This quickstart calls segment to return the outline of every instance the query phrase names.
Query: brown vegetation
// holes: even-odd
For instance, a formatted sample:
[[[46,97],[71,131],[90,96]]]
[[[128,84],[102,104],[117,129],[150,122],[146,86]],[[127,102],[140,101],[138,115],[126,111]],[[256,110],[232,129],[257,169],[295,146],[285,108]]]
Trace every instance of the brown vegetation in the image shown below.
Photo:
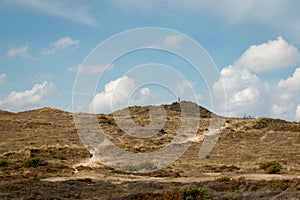
[[[27,198],[43,199],[48,198],[58,199],[62,198],[99,199],[166,199],[173,198],[178,199],[193,195],[194,199],[256,199],[260,198],[267,199],[274,197],[275,199],[300,198],[300,123],[292,122],[276,119],[261,118],[255,119],[227,119],[218,142],[208,156],[202,160],[198,158],[199,150],[209,126],[211,113],[206,109],[199,107],[201,116],[197,136],[198,140],[194,141],[189,149],[177,160],[167,168],[145,173],[135,173],[135,168],[140,167],[156,170],[156,166],[149,163],[144,163],[139,166],[128,166],[127,172],[132,170],[132,173],[125,173],[91,161],[89,153],[83,145],[77,134],[73,119],[74,114],[51,108],[45,108],[17,113],[12,113],[0,110],[0,199]],[[102,129],[110,140],[124,150],[139,153],[154,151],[170,143],[175,136],[180,123],[180,108],[178,102],[170,105],[164,105],[167,113],[166,124],[153,138],[138,138],[128,135],[118,127],[112,114],[107,115],[101,114],[96,116]],[[141,107],[136,106],[128,108],[134,122],[142,126],[150,123],[149,111],[150,106]]]

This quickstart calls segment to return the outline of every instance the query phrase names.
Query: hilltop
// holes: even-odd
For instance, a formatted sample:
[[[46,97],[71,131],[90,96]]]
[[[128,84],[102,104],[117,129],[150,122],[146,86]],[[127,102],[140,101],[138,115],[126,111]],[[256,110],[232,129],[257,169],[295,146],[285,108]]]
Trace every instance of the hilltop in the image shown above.
[[[199,159],[198,155],[200,147],[207,136],[212,116],[222,118],[199,105],[200,118],[197,134],[188,150],[172,164],[166,168],[151,172],[143,173],[136,173],[133,166],[129,169],[133,172],[126,173],[94,161],[78,136],[72,113],[52,108],[44,108],[17,113],[0,111],[0,199],[24,198],[73,198],[88,199],[92,198],[103,199],[155,199],[165,197],[177,197],[186,192],[185,188],[192,188],[196,191],[200,191],[215,199],[254,199],[261,198],[266,199],[275,198],[300,198],[300,123],[268,118],[248,119],[229,118],[225,119],[221,134],[216,144],[210,153],[204,159]],[[114,114],[122,113],[122,110],[107,115],[101,114],[89,115],[96,118],[101,128],[110,140],[121,149],[135,153],[143,153],[152,152],[169,144],[176,135],[181,119],[179,102],[163,106],[167,115],[165,125],[157,134],[150,138],[137,138],[127,134],[119,128],[114,118]],[[129,110],[131,117],[135,123],[144,126],[150,123],[149,110],[155,106],[131,106]],[[275,174],[269,174],[259,168],[262,164],[270,161],[280,164],[282,168]]]

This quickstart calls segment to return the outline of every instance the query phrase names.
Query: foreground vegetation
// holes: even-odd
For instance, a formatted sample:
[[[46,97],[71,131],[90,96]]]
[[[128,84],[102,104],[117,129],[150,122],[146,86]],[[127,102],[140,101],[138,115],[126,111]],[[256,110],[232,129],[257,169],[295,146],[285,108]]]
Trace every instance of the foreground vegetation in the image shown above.
[[[0,112],[0,199],[135,199],[277,199],[300,199],[300,123],[265,118],[227,119],[218,142],[210,154],[204,159],[198,159],[199,150],[209,126],[211,113],[200,106],[201,116],[197,138],[183,155],[171,165],[164,169],[157,169],[156,165],[151,162],[146,162],[139,165],[130,165],[123,167],[126,172],[114,170],[113,168],[97,163],[91,162],[89,153],[82,144],[76,132],[72,113],[50,108],[46,108],[18,113]],[[116,124],[112,115],[96,115],[99,124],[111,141],[124,150],[136,153],[144,153],[154,151],[168,144],[173,139],[180,124],[180,112],[179,105],[175,103],[170,105],[165,105],[167,116],[166,124],[161,131],[153,137],[144,139],[131,137],[123,132]],[[132,119],[137,123],[143,126],[150,122],[149,107],[140,107],[136,106],[130,108]],[[147,173],[136,173],[140,169],[155,170]]]

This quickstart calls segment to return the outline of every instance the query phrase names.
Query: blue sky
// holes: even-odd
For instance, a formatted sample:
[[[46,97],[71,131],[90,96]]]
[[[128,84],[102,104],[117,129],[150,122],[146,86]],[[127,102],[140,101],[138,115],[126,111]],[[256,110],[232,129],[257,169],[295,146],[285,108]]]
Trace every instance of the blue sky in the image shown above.
[[[76,82],[77,71],[97,45],[115,34],[131,29],[147,27],[157,27],[175,30],[193,39],[203,47],[215,64],[220,76],[211,84],[206,86],[205,77],[200,78],[190,65],[183,60],[168,52],[151,49],[131,52],[121,57],[109,66],[105,63],[87,66],[81,70],[90,76],[104,72],[93,94],[90,94],[90,102],[73,107],[76,111],[99,112],[110,112],[111,98],[116,102],[112,104],[117,109],[127,105],[127,103],[144,105],[148,104],[171,103],[179,96],[184,100],[194,100],[218,113],[222,113],[224,106],[221,94],[224,87],[225,93],[226,112],[228,116],[265,116],[296,121],[300,120],[300,2],[296,0],[268,0],[264,1],[252,0],[221,0],[217,1],[202,0],[178,1],[164,0],[151,1],[141,0],[63,1],[59,0],[48,1],[36,0],[2,0],[0,4],[0,23],[2,27],[0,33],[0,109],[18,111],[48,106],[72,111],[73,87]],[[186,40],[179,33],[162,36],[159,42],[177,50],[183,48]],[[164,87],[157,83],[143,85],[143,80],[150,80],[151,75],[158,79],[163,74],[169,85]],[[155,71],[155,67],[148,66],[149,62],[160,64],[165,71]],[[132,71],[137,65],[145,71]],[[130,44],[132,40],[124,41],[120,45]],[[107,52],[115,51],[112,47]]]

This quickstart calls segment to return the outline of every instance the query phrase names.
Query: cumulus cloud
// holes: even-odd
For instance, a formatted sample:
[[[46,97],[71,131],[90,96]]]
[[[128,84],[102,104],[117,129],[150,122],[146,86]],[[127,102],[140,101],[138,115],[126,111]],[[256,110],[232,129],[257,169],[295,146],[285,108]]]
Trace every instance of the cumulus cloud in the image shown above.
[[[7,51],[7,55],[10,57],[17,57],[17,56],[25,58],[31,58],[28,54],[29,49],[29,45],[27,45],[29,44],[18,47],[14,47],[12,48]]]
[[[294,72],[292,76],[285,79],[280,80],[274,89],[273,100],[273,105],[271,111],[272,116],[278,118],[282,118],[290,120],[297,120],[298,118],[298,109],[297,105],[299,104],[300,100],[300,68],[297,68]]]
[[[72,39],[71,37],[67,36],[62,38],[61,38],[56,41],[49,44],[50,47],[48,49],[44,49],[40,52],[44,55],[49,55],[54,54],[58,51],[69,49],[74,49],[78,48],[80,41],[78,40]]]
[[[151,93],[150,89],[146,87],[145,87],[141,89],[140,94],[143,95],[150,95]]]
[[[1,73],[3,74],[0,74],[0,86],[4,83],[7,75],[5,73]]]
[[[276,40],[267,42],[259,45],[253,45],[248,48],[236,62],[222,69],[219,80],[212,86],[212,94],[215,99],[221,98],[219,95],[224,86],[226,97],[226,105],[228,117],[229,116],[241,117],[246,115],[257,116],[268,116],[276,118],[280,118],[290,120],[295,120],[296,116],[295,112],[300,99],[300,68],[296,69],[292,76],[285,79],[281,79],[277,84],[270,84],[260,79],[258,75],[259,73],[270,70],[275,70],[286,67],[291,67],[300,64],[300,54],[297,48],[292,45],[287,43],[282,37],[278,37]],[[219,110],[222,110],[225,106],[220,103],[215,107]]]
[[[223,99],[219,95],[224,93],[222,91],[224,86],[226,97],[225,101],[226,101],[227,114],[230,116],[234,116],[255,115],[259,114],[260,108],[264,107],[266,98],[264,95],[268,89],[268,85],[263,83],[256,75],[252,73],[247,69],[230,65],[230,66],[224,68],[221,72],[221,76],[219,80],[213,85],[212,92],[213,97],[218,103],[218,99]],[[225,105],[216,105],[216,107],[219,111],[223,111]]]
[[[296,69],[292,76],[281,80],[275,85],[271,85],[263,81],[256,75],[246,68],[231,66],[227,66],[221,72],[221,78],[213,85],[212,92],[213,98],[218,99],[222,89],[222,83],[224,87],[226,96],[226,107],[228,116],[241,117],[250,115],[253,116],[267,116],[275,118],[279,118],[293,121],[298,119],[298,105],[300,101],[300,85],[299,68]],[[219,105],[215,107],[221,111],[223,105]]]
[[[258,100],[261,95],[258,89],[252,87],[248,87],[244,89],[235,93],[230,99],[229,101],[233,103],[240,104],[248,104],[252,102]]]
[[[54,85],[54,84],[46,82],[43,83],[34,85],[30,90],[27,90],[20,92],[13,91],[8,95],[0,100],[0,108],[3,109],[7,110],[16,111],[37,107],[41,101],[46,97],[50,95],[55,94],[54,93],[56,89]]]
[[[277,86],[279,90],[286,91],[294,92],[296,91],[300,91],[300,68],[297,68],[293,74],[292,77],[287,78],[286,80],[282,79],[279,81],[278,86]]]
[[[289,120],[294,120],[294,112],[293,108],[295,107],[293,102],[289,101],[285,101],[287,102],[280,102],[272,105],[271,111],[271,115],[273,118],[277,118]]]
[[[235,66],[244,67],[249,69],[254,72],[262,72],[270,70],[274,70],[287,67],[294,66],[300,63],[300,53],[296,47],[292,45],[287,43],[282,37],[279,37],[275,40],[271,40],[265,43],[258,45],[253,45],[248,48],[243,54],[234,64]]]
[[[70,67],[66,70],[69,72],[73,72],[77,73],[78,72],[80,74],[96,74],[100,72],[102,72],[106,70],[110,70],[113,69],[113,64],[108,64],[110,65],[101,64],[103,65],[88,65],[82,66],[78,65],[75,67]]]
[[[133,102],[131,96],[135,91],[137,87],[134,80],[126,76],[121,77],[106,84],[103,92],[96,94],[89,106],[89,110],[92,111],[104,113],[108,113],[116,110],[122,108],[129,106],[130,103],[141,103],[145,102],[151,93],[150,89],[146,87],[141,88],[137,93],[138,93],[135,99],[133,99]]]
[[[296,109],[296,113],[295,116],[296,114],[295,119],[298,121],[300,121],[300,104],[299,104]]]

